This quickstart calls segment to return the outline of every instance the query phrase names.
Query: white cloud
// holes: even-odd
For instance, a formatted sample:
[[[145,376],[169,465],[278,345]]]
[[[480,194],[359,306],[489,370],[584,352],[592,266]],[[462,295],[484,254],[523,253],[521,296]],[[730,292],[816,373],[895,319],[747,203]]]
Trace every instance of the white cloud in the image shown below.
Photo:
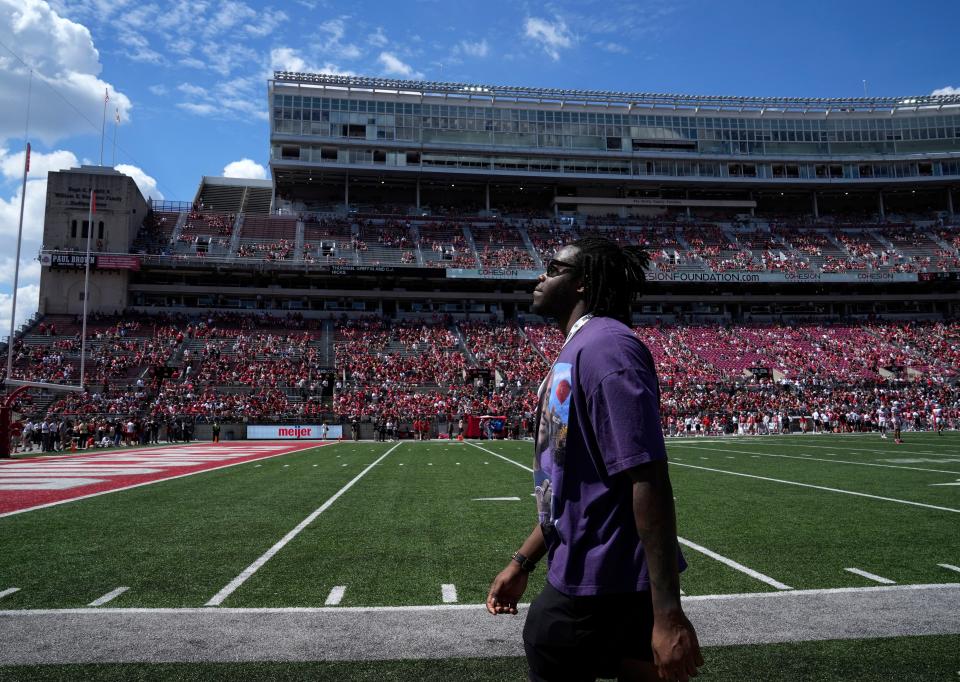
[[[24,206],[23,236],[25,253],[31,252],[28,244],[36,250],[42,240],[47,181],[46,176],[41,179],[29,180],[27,184],[26,199]],[[17,184],[14,194],[8,200],[0,196],[0,238],[9,244],[9,239],[16,240],[19,221],[19,216],[22,193],[22,185]]]
[[[368,37],[368,43],[377,47],[384,47],[388,44],[388,40],[384,32],[382,27],[377,27],[376,32]]]
[[[208,94],[206,89],[189,83],[182,83],[176,87],[181,92],[188,95],[198,97],[204,97]]]
[[[18,287],[16,322],[17,327],[27,322],[38,309],[40,284],[33,283]],[[0,339],[7,340],[9,336],[9,332],[12,306],[12,293],[2,292],[0,296]]]
[[[309,65],[294,48],[282,47],[271,50],[270,57],[271,70],[285,71],[307,73],[316,72],[316,68]]]
[[[183,57],[178,63],[182,66],[189,68],[196,69],[202,69],[206,68],[207,64],[203,61],[194,57]]]
[[[164,58],[156,51],[151,48],[148,39],[140,32],[129,29],[120,31],[119,42],[128,48],[126,56],[134,61],[158,64],[164,63]]]
[[[932,92],[931,95],[936,96],[960,95],[960,87],[947,86],[942,88],[937,89]]]
[[[41,247],[46,199],[47,178],[45,172],[40,178],[28,180],[24,205],[23,225],[16,321],[18,326],[31,317],[38,310],[40,269],[36,256]],[[15,245],[17,237],[22,193],[22,185],[18,182],[14,194],[8,198],[0,196],[0,238],[11,247],[0,261],[0,337],[6,337],[9,330],[12,298],[11,294],[13,281]],[[49,170],[54,170],[51,158],[61,158],[62,152],[55,152],[40,161]],[[7,172],[7,158],[4,150],[0,150],[5,175]],[[19,156],[20,168],[16,175],[22,176],[22,166],[23,152]],[[31,178],[35,165],[31,162]],[[76,161],[74,156],[70,165],[75,165]]]
[[[387,75],[392,75],[399,76],[406,79],[418,80],[423,78],[423,74],[414,70],[411,66],[402,61],[392,53],[388,52],[381,52],[378,59],[384,70]]]
[[[288,15],[280,10],[273,10],[267,7],[256,21],[252,22],[245,27],[245,31],[249,34],[255,37],[265,37],[271,33],[282,23],[288,19]]]
[[[346,34],[346,20],[350,17],[341,17],[323,22],[319,27],[318,42],[315,47],[319,53],[338,60],[351,60],[358,59],[362,54],[361,49],[356,45],[343,40]]]
[[[186,102],[180,102],[175,106],[195,115],[206,116],[211,116],[217,113],[219,109],[211,104],[202,104]]]
[[[119,164],[114,168],[119,172],[129,176],[134,180],[143,196],[148,199],[163,200],[164,196],[157,186],[157,181],[152,177],[148,175],[139,167],[127,164]]]
[[[169,92],[168,88],[162,84],[156,84],[148,87],[148,90],[153,94],[157,96],[166,96]]]
[[[337,64],[328,61],[322,64],[313,64],[306,61],[295,49],[287,47],[273,48],[270,54],[270,76],[273,70],[308,73],[321,73],[333,75],[356,76],[355,72],[351,70],[342,68]]]
[[[556,61],[560,59],[560,50],[570,48],[573,43],[573,39],[564,21],[558,18],[553,22],[537,17],[528,17],[524,24],[524,35],[540,46],[550,58]]]
[[[20,285],[39,282],[42,269],[40,262],[36,258],[36,253],[32,252],[28,254],[22,252],[20,268],[18,275],[18,280]],[[14,268],[15,258],[12,256],[5,256],[0,261],[0,285],[4,285],[4,289],[11,289],[14,277]],[[9,311],[7,311],[7,325],[9,325]]]
[[[629,54],[628,48],[618,43],[607,41],[609,42],[602,42],[598,43],[598,46],[605,51],[617,54]]]
[[[458,46],[463,53],[469,56],[482,58],[487,56],[489,49],[488,42],[484,39],[478,42],[461,41]]]
[[[50,144],[71,135],[98,132],[105,90],[109,92],[111,108],[119,108],[123,122],[130,122],[132,105],[128,97],[100,78],[101,67],[98,52],[87,27],[63,17],[52,9],[44,0],[0,0],[0,41],[10,46],[34,69],[31,102],[30,130],[32,135]],[[28,87],[29,69],[5,52],[0,57],[0,101],[16,103],[6,107],[0,119],[0,140],[22,135],[26,113],[25,93]],[[79,110],[79,115],[64,99]]]
[[[45,179],[48,172],[62,170],[77,167],[79,163],[77,158],[72,152],[65,150],[59,150],[49,153],[31,152],[30,169],[28,179]],[[21,151],[14,153],[9,153],[7,149],[0,148],[0,171],[7,180],[18,180],[22,178],[25,152]]]
[[[223,176],[231,178],[256,179],[266,179],[266,169],[261,165],[248,158],[243,159],[229,163],[223,168]]]

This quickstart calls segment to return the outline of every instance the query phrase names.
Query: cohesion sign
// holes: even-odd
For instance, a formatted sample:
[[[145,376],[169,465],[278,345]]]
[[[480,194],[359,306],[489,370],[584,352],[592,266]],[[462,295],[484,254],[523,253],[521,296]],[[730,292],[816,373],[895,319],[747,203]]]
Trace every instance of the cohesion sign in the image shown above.
[[[339,440],[342,435],[342,427],[338,425],[289,425],[248,425],[247,430],[247,438],[253,440],[281,440],[285,439],[300,440]]]

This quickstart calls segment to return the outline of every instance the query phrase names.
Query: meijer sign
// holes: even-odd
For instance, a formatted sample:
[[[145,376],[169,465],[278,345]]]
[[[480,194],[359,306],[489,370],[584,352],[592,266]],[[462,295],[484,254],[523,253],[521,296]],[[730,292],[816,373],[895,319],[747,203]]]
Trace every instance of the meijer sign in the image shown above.
[[[247,429],[247,438],[272,440],[281,439],[310,440],[336,440],[342,437],[342,427],[338,425],[327,425],[325,438],[322,425],[249,425]]]

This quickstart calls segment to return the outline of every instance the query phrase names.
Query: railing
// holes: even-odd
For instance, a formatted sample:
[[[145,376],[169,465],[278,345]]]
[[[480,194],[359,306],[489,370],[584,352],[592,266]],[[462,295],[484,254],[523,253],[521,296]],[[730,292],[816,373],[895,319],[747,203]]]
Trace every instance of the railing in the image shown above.
[[[192,207],[192,202],[169,200],[150,200],[151,208],[154,212],[162,212],[169,213],[190,211]]]

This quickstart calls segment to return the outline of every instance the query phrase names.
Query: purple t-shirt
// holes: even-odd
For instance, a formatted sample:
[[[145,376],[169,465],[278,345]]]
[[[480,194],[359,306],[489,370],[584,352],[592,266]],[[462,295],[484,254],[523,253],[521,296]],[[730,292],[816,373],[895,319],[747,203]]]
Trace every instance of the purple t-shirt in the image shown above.
[[[643,548],[636,529],[632,505],[633,481],[623,472],[638,465],[667,458],[659,415],[659,388],[651,353],[626,325],[605,316],[590,319],[564,347],[549,373],[541,395],[535,451],[534,477],[539,519],[547,542],[548,580],[560,592],[571,595],[610,594],[649,590],[649,579]],[[686,568],[681,555],[680,569]]]

